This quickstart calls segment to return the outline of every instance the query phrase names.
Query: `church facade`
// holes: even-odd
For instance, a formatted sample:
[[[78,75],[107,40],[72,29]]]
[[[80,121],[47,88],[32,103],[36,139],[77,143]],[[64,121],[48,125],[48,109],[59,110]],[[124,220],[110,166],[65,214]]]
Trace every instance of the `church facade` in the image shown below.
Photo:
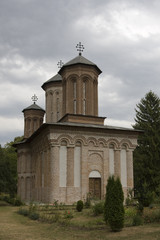
[[[17,170],[18,172],[18,195],[25,201],[35,201],[47,203],[51,203],[55,200],[67,204],[71,204],[79,200],[85,200],[88,194],[92,197],[103,199],[105,195],[107,180],[110,175],[114,175],[120,178],[125,196],[127,196],[127,191],[133,188],[133,152],[137,144],[138,130],[129,129],[104,125],[104,117],[98,117],[98,77],[101,72],[97,65],[82,56],[80,51],[78,56],[62,66],[58,74],[53,77],[43,84],[42,87],[45,92],[46,104],[46,109],[44,110],[35,103],[23,110],[24,116],[24,140],[16,145],[18,158]],[[46,112],[46,120],[43,124],[43,119]]]

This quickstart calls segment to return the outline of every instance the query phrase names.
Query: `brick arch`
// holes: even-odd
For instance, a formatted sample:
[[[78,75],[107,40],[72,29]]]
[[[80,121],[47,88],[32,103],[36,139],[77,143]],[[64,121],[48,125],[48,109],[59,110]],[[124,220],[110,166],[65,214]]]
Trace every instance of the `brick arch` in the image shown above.
[[[106,140],[103,138],[99,138],[98,141],[98,146],[100,146],[100,144],[104,144],[103,145],[104,148],[107,144]]]
[[[49,90],[48,92],[47,90],[47,94],[53,95],[53,90]]]
[[[88,159],[88,178],[90,173],[90,172],[94,171],[98,171],[103,179],[103,157],[98,153],[97,152],[90,154],[90,155]]]
[[[58,93],[59,95],[61,92],[61,90],[57,88],[57,89],[54,90],[53,93],[54,94]]]
[[[93,153],[89,154],[89,159],[92,155],[96,155],[100,157],[102,161],[103,159],[102,155],[98,152],[91,152]]]
[[[79,77],[77,74],[72,74],[68,76],[66,80],[67,81],[77,80]]]
[[[81,135],[80,136],[76,136],[73,138],[75,143],[78,141],[79,141],[83,144],[82,145],[86,146],[87,145],[87,141],[85,137]]]
[[[92,77],[88,74],[82,74],[81,77],[82,81],[85,81],[92,80]]]
[[[134,146],[131,142],[131,141],[127,139],[123,139],[122,141],[121,139],[120,146],[121,148],[124,144],[127,148],[127,149],[132,148],[134,148]]]
[[[66,141],[67,143],[67,145],[73,144],[73,140],[72,137],[68,136],[70,135],[65,134],[64,135],[60,135],[57,140],[57,141],[59,144],[60,145],[62,141]]]
[[[111,138],[113,139],[109,139],[107,142],[108,148],[110,144],[113,144],[117,150],[118,148],[119,150],[120,145],[119,141],[117,139]]]
[[[87,140],[89,146],[90,141],[91,142],[93,142],[94,146],[98,146],[98,142],[96,138],[92,137],[89,137]]]

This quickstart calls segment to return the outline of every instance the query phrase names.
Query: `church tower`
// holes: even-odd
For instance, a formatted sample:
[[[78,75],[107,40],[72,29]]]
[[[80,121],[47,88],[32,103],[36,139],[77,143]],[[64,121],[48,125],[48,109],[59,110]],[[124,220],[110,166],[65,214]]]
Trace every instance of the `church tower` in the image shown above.
[[[45,115],[45,110],[44,110],[35,103],[38,99],[36,95],[35,94],[32,98],[32,99],[34,103],[28,107],[22,110],[24,111],[22,111],[24,114],[24,139],[26,139],[30,137],[43,123],[44,113]]]
[[[59,120],[62,116],[62,78],[60,74],[57,74],[47,81],[42,85],[42,89],[46,92],[46,123],[55,123],[59,121]]]
[[[78,56],[67,63],[63,65],[59,72],[59,73],[62,77],[63,100],[62,112],[63,116],[67,114],[76,114],[94,116],[98,116],[98,76],[101,72],[101,70],[92,62],[83,57],[81,52],[83,51],[83,44],[82,46],[80,42],[77,46],[79,52],[79,56]]]
[[[62,66],[57,74],[42,85],[46,95],[46,123],[42,124],[45,111],[36,104],[37,98],[34,94],[32,98],[33,104],[23,110],[25,123],[24,134],[24,140],[14,145],[17,149],[18,161],[17,160],[18,182],[18,195],[26,202],[32,201],[48,203],[53,203],[54,200],[68,204],[72,204],[80,199],[83,200],[89,195],[101,199],[105,196],[107,180],[110,175],[114,175],[120,178],[125,196],[127,196],[128,190],[133,188],[133,152],[137,144],[137,136],[142,133],[139,130],[129,129],[104,125],[104,117],[98,117],[98,77],[102,71],[92,62],[82,56],[83,46],[80,42],[77,46],[79,55]]]

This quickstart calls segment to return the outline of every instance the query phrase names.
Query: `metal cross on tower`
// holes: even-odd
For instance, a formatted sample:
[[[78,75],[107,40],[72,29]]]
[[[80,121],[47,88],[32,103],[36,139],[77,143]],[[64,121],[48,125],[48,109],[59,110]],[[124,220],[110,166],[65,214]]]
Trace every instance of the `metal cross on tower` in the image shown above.
[[[81,55],[83,51],[84,47],[81,43],[82,42],[79,42],[76,47],[77,49],[78,52],[79,50],[79,55]]]
[[[62,68],[63,64],[64,64],[62,60],[60,60],[57,64],[58,68]]]
[[[31,98],[34,103],[35,105],[35,103],[38,99],[38,98],[35,94],[31,97],[33,98]]]

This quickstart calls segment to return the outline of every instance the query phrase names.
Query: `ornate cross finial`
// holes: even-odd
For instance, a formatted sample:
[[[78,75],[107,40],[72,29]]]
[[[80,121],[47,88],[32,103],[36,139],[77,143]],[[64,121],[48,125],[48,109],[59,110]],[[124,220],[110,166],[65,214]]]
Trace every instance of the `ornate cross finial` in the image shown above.
[[[82,42],[79,42],[76,47],[77,49],[78,52],[79,50],[79,54],[80,56],[83,51],[84,47],[81,43]]]
[[[62,60],[60,60],[57,64],[58,68],[62,68],[63,64],[64,64]]]
[[[38,99],[38,98],[35,94],[31,97],[33,98],[31,98],[34,103],[35,105],[35,103]]]

